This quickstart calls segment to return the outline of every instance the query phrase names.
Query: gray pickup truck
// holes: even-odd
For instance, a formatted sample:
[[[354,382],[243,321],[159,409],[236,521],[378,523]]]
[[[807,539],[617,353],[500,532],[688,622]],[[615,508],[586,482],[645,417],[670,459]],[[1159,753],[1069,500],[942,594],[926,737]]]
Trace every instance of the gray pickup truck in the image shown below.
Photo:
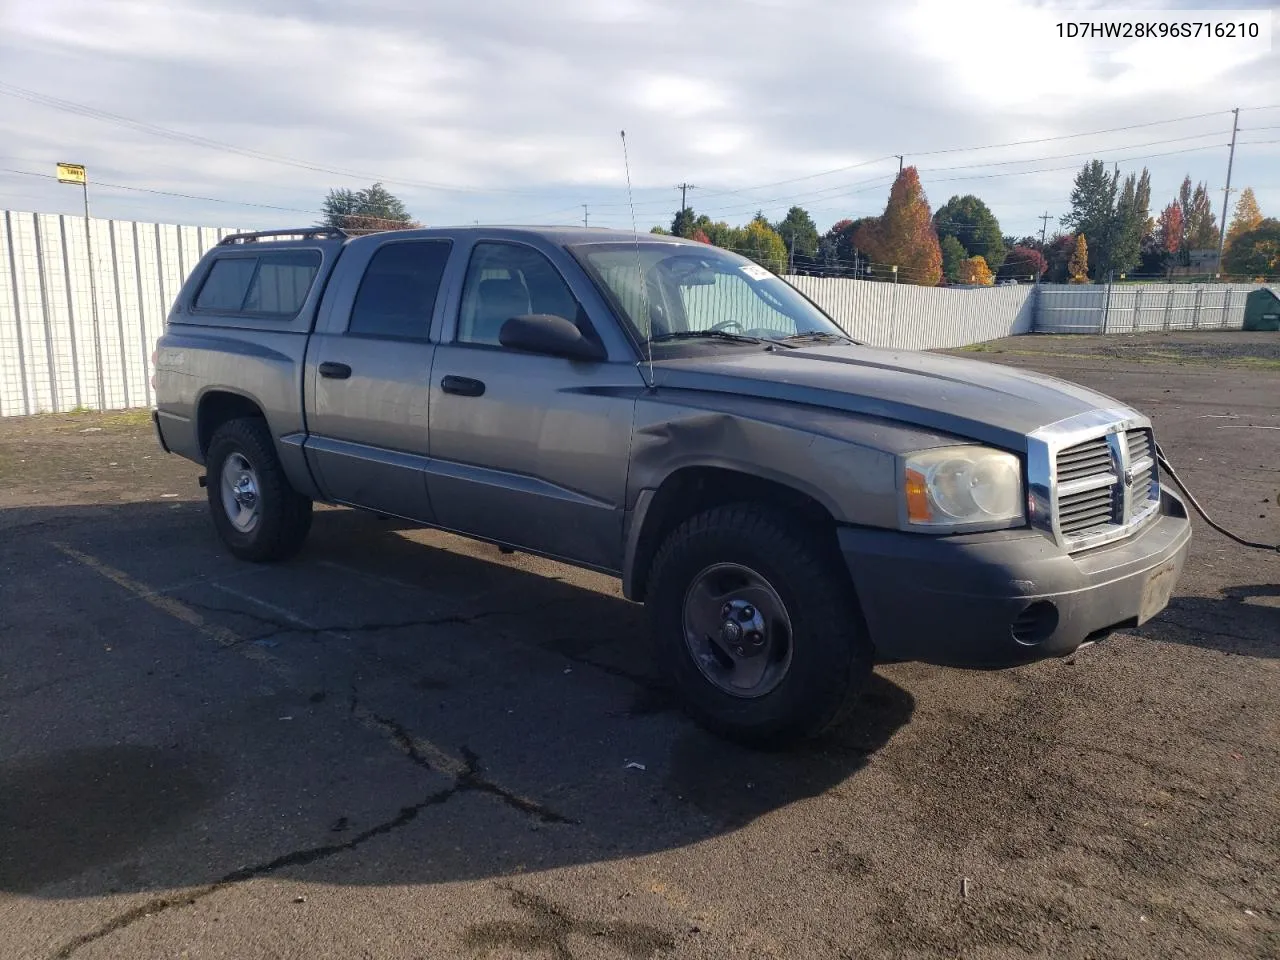
[[[1078,385],[980,362],[859,344],[795,288],[747,259],[701,243],[601,230],[467,227],[352,236],[323,228],[230,236],[200,260],[173,306],[156,354],[156,427],[162,448],[203,465],[213,522],[232,553],[254,562],[285,559],[302,547],[315,500],[361,508],[621,577],[624,595],[649,607],[656,660],[693,715],[725,735],[755,742],[779,742],[817,733],[841,718],[878,660],[996,668],[1064,654],[1118,627],[1142,623],[1166,606],[1185,558],[1191,528],[1182,501],[1160,484],[1150,421],[1135,410]]]

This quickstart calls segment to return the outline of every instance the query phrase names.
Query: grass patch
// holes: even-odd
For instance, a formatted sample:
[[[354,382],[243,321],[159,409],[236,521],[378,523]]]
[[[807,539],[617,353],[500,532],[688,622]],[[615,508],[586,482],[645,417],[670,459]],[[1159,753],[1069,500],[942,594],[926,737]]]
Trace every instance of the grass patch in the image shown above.
[[[1171,364],[1185,366],[1229,368],[1245,368],[1265,370],[1280,370],[1280,359],[1250,356],[1222,357],[1201,356],[1163,352],[1151,352],[1143,354],[1121,355],[1103,352],[1091,353],[1031,350],[1000,350],[992,351],[1014,356],[1144,364]]]
[[[149,426],[152,421],[152,414],[149,408],[114,412],[103,416],[100,422],[105,426]]]

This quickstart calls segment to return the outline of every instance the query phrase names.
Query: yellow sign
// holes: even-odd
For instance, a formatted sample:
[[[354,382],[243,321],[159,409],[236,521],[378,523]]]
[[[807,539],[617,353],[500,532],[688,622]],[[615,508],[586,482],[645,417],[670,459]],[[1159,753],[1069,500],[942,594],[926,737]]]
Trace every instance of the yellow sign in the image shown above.
[[[59,162],[56,166],[58,181],[62,183],[77,184],[85,184],[87,180],[86,170],[83,165]]]

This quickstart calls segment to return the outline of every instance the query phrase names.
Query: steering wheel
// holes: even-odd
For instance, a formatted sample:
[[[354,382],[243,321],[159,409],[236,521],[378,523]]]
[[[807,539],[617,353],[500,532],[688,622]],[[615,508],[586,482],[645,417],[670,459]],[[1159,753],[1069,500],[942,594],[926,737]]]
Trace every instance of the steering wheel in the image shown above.
[[[723,331],[736,327],[738,331],[742,331],[742,325],[739,321],[730,319],[713,325],[708,329],[711,331]]]

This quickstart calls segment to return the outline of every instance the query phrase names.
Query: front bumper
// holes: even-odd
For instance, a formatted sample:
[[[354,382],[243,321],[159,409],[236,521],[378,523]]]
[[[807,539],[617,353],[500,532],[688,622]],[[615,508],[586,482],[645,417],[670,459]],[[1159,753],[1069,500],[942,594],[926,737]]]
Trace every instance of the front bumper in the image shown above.
[[[919,660],[953,666],[998,668],[1071,653],[1085,640],[1150,617],[1164,607],[1185,560],[1191,527],[1181,499],[1165,490],[1157,518],[1129,539],[1070,556],[1040,532],[1026,529],[938,538],[892,531],[841,528],[838,540],[854,582],[878,660]]]

